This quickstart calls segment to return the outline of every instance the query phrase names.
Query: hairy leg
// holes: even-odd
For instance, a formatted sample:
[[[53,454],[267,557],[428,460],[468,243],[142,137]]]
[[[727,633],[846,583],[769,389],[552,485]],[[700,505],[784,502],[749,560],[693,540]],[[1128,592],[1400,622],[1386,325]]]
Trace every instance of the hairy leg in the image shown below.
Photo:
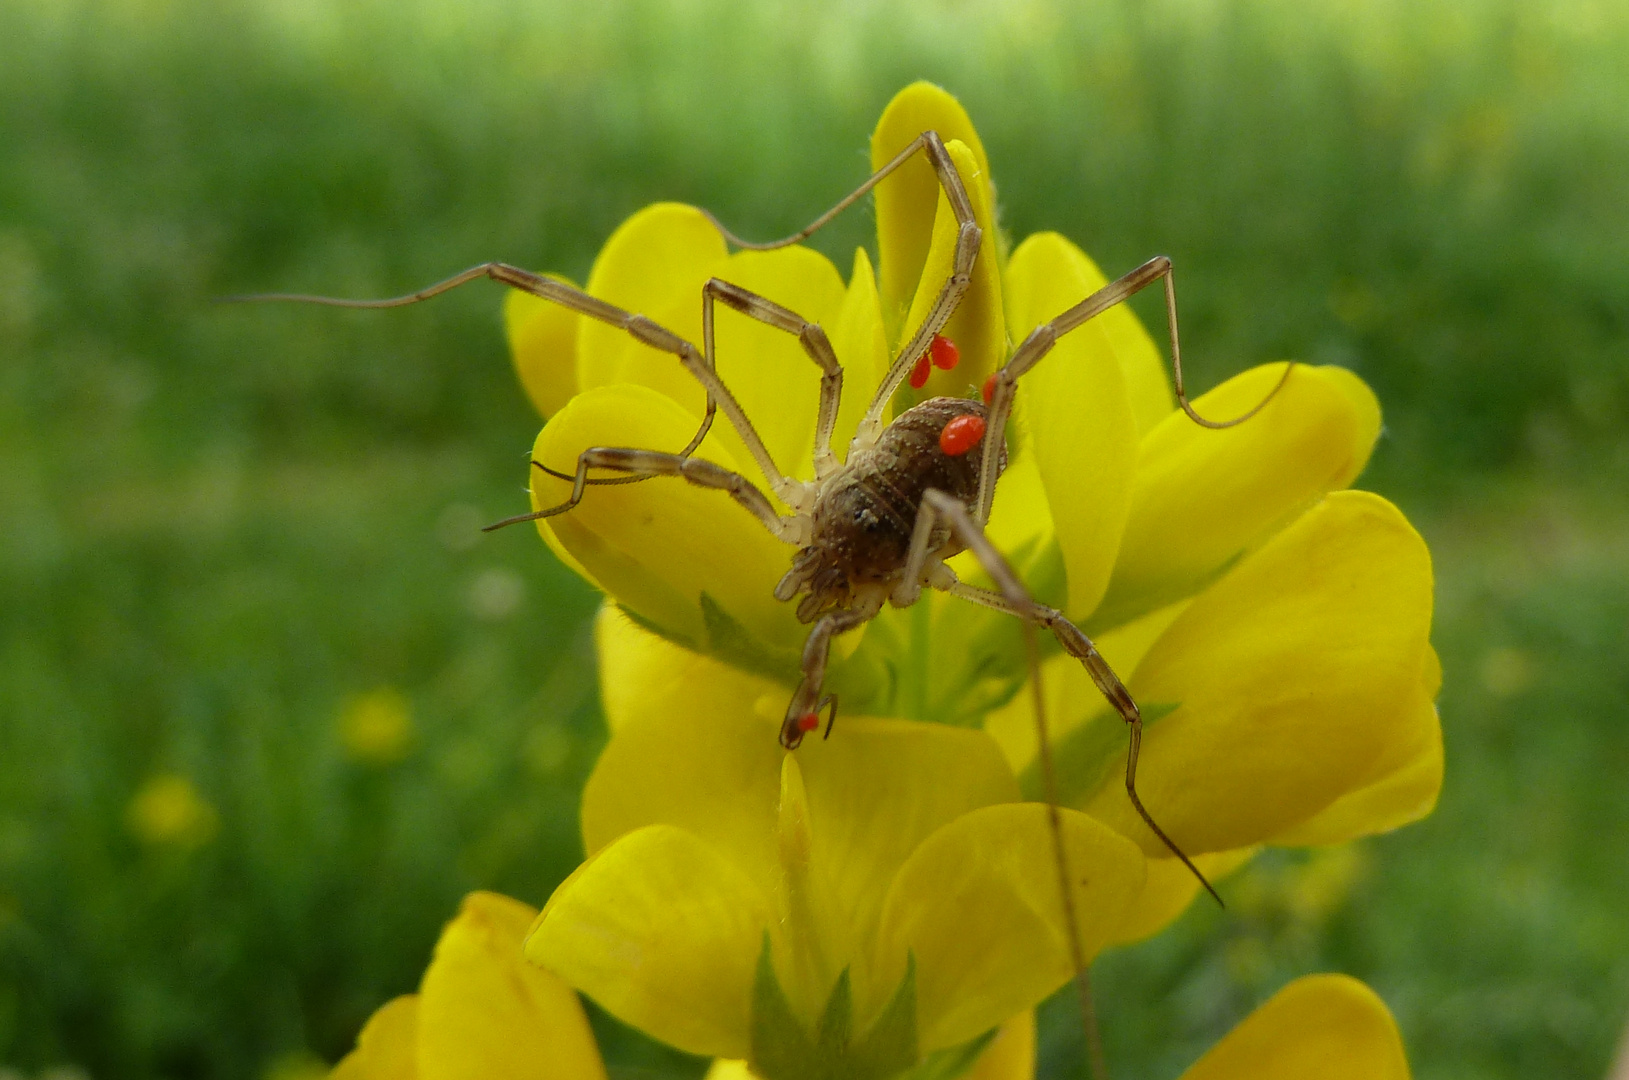
[[[708,366],[716,370],[714,355],[714,300],[757,320],[795,336],[806,353],[823,370],[814,443],[814,465],[817,480],[822,480],[841,468],[830,446],[841,398],[843,370],[823,329],[792,311],[742,287],[714,277],[703,288],[703,326],[704,358]]]
[[[779,516],[767,497],[743,476],[704,459],[641,449],[594,447],[579,454],[571,493],[566,501],[553,507],[513,517],[488,526],[482,531],[490,531],[517,523],[556,516],[573,508],[581,502],[588,484],[588,470],[598,468],[640,474],[644,476],[677,476],[698,487],[724,491],[751,513],[777,538],[789,544],[801,545],[807,542],[808,520],[801,515]],[[552,475],[559,476],[557,471],[545,469]]]
[[[836,635],[859,626],[875,615],[876,608],[862,607],[829,612],[815,623],[806,640],[801,662],[802,678],[788,706],[779,740],[786,749],[796,749],[806,733],[818,725],[818,710],[830,701],[835,718],[836,700],[834,696],[822,697],[821,691],[829,655],[830,641]]]
[[[938,587],[950,593],[1049,629],[1067,652],[1081,662],[1096,687],[1127,724],[1130,738],[1125,783],[1128,796],[1141,819],[1168,849],[1193,873],[1220,904],[1220,898],[1201,872],[1155,821],[1136,792],[1135,780],[1142,735],[1142,718],[1135,700],[1089,638],[1057,610],[1037,602],[960,502],[940,491],[930,490],[925,494],[919,516],[919,533],[921,517],[929,515],[947,524],[958,542],[973,552],[987,573],[997,582],[1000,590],[994,592],[956,581]],[[1050,750],[1044,752],[1043,772],[1050,772]],[[1049,747],[1043,731],[1039,745]],[[1031,672],[1032,679],[1039,674],[1038,667]]]
[[[994,377],[989,403],[989,431],[1003,432],[1012,407],[1017,381],[1050,352],[1059,338],[1156,281],[1163,281],[1176,394],[1181,408],[1192,421],[1209,429],[1225,429],[1245,422],[1263,409],[1277,394],[1288,379],[1294,364],[1288,366],[1273,390],[1248,411],[1227,421],[1213,421],[1199,415],[1189,403],[1183,382],[1172,264],[1168,257],[1159,256],[1100,289],[1030,333]],[[988,522],[999,468],[1000,439],[987,439],[982,453],[979,480],[979,495],[971,517],[980,527]]]
[[[883,428],[882,415],[894,393],[956,308],[971,281],[971,275],[982,237],[966,188],[937,131],[925,131],[851,193],[801,231],[773,242],[753,243],[739,239],[710,214],[706,215],[732,245],[752,250],[770,250],[796,243],[811,235],[856,202],[917,153],[924,153],[938,178],[958,223],[959,232],[951,271],[923,322],[904,346],[876,390],[856,431],[855,442],[860,448],[872,446]]]
[[[787,505],[800,509],[810,501],[809,487],[781,473],[749,418],[696,346],[642,315],[631,313],[566,283],[504,263],[491,262],[472,267],[448,279],[404,296],[377,300],[349,300],[301,294],[264,294],[226,299],[236,301],[292,301],[350,308],[391,308],[421,302],[483,276],[521,290],[623,330],[642,343],[675,356],[708,393],[708,415],[689,444],[675,456],[688,459],[707,431],[715,402],[737,430],[774,493]]]

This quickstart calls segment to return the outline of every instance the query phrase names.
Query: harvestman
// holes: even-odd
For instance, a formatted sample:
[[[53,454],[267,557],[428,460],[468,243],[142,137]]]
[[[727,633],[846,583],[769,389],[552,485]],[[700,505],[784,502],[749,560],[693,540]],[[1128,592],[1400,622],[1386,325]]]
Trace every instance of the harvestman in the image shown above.
[[[955,346],[939,335],[968,287],[982,237],[965,187],[938,133],[924,132],[835,206],[796,234],[768,243],[743,242],[708,214],[725,238],[741,249],[772,250],[805,240],[919,152],[927,156],[959,225],[951,270],[929,311],[874,392],[842,462],[831,449],[844,372],[822,327],[765,297],[714,277],[702,287],[702,350],[652,321],[565,284],[504,263],[485,263],[404,297],[357,301],[288,293],[241,299],[300,301],[355,308],[388,308],[419,302],[484,276],[622,329],[643,344],[674,355],[707,392],[707,411],[696,434],[677,454],[641,448],[593,447],[581,452],[573,475],[533,465],[573,485],[569,499],[556,506],[507,519],[488,529],[562,514],[580,503],[587,487],[675,475],[699,487],[725,491],[780,540],[800,549],[773,593],[782,602],[800,597],[796,617],[812,626],[801,659],[801,680],[786,710],[779,741],[790,751],[820,724],[819,712],[829,707],[827,735],[836,710],[835,695],[821,696],[831,638],[871,620],[886,603],[905,608],[919,599],[924,585],[1024,620],[1042,767],[1061,882],[1069,881],[1041,691],[1035,625],[1049,629],[1129,726],[1126,792],[1139,817],[1220,903],[1212,886],[1145,809],[1134,786],[1143,728],[1138,705],[1088,637],[1059,611],[1036,601],[983,532],[1006,459],[1004,438],[984,438],[986,431],[1005,432],[1018,380],[1046,356],[1059,338],[1158,280],[1163,283],[1176,396],[1188,418],[1207,429],[1229,428],[1254,416],[1283,388],[1291,367],[1260,403],[1231,421],[1208,421],[1192,409],[1183,386],[1172,263],[1157,256],[1032,331],[982,389],[984,402],[936,396],[883,423],[884,412],[902,382],[924,383],[928,364],[954,366]],[[804,483],[781,472],[753,425],[715,370],[714,353],[715,302],[794,336],[822,373],[813,455],[815,480]],[[793,512],[783,517],[749,478],[694,455],[720,409],[736,429],[774,494]],[[945,560],[968,549],[1000,588],[991,591],[960,581]],[[1077,974],[1086,971],[1070,889],[1063,888],[1064,911]],[[590,479],[592,468],[629,475]]]

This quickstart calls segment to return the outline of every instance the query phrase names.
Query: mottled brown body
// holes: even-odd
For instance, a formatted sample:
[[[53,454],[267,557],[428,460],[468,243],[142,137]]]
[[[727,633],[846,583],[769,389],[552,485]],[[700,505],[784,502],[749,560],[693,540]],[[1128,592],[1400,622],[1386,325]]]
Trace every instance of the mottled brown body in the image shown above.
[[[863,599],[874,601],[894,585],[905,566],[924,491],[935,488],[968,505],[977,499],[982,441],[966,453],[952,456],[940,449],[940,436],[946,424],[960,415],[986,416],[986,406],[978,400],[936,397],[908,409],[889,425],[870,449],[855,450],[843,468],[822,487],[813,514],[812,542],[801,549],[775,594],[783,600],[809,590],[797,609],[797,617],[806,624],[829,611],[851,608]],[[929,548],[942,558],[962,550],[946,524],[934,532]],[[1006,466],[1004,450],[999,465]]]

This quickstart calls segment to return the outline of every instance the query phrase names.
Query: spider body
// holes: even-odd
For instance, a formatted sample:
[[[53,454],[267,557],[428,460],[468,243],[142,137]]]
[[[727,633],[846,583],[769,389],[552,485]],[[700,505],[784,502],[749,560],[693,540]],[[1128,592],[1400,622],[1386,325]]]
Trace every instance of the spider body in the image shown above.
[[[833,611],[860,610],[875,614],[904,576],[925,491],[935,488],[965,502],[977,498],[980,460],[972,453],[947,454],[941,445],[943,431],[959,416],[987,417],[987,407],[975,400],[935,397],[916,405],[894,419],[870,448],[855,448],[842,468],[822,483],[812,514],[811,540],[795,555],[792,567],[776,586],[775,598],[787,602],[804,593],[795,614],[806,625]],[[947,558],[963,549],[947,524],[935,529],[927,545],[937,558]],[[1006,465],[1003,449],[999,467]]]

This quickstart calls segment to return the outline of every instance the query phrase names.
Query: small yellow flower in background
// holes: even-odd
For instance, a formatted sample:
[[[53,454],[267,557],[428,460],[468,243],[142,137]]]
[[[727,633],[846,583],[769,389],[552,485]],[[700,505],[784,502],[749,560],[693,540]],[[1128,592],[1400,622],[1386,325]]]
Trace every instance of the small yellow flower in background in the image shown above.
[[[605,1080],[605,1070],[584,1013],[574,992],[557,978],[524,962],[521,955],[522,938],[537,912],[521,902],[497,894],[477,892],[466,897],[457,916],[444,929],[418,993],[398,997],[377,1010],[359,1035],[356,1049],[332,1071],[333,1080]]]
[[[339,733],[347,756],[362,763],[381,766],[394,764],[404,759],[413,744],[414,732],[410,700],[397,689],[387,686],[350,697],[343,705],[339,718]]]
[[[1509,697],[1527,690],[1534,681],[1536,672],[1532,655],[1525,651],[1508,647],[1494,647],[1483,656],[1480,666],[1480,673],[1483,686],[1491,694],[1497,697]]]
[[[787,1076],[786,1063],[831,1051],[832,1075],[887,1077],[937,1051],[982,1050],[974,1041],[1036,1004],[1073,975],[1046,807],[1017,801],[1017,784],[997,745],[981,731],[897,720],[848,719],[843,739],[813,740],[795,755],[783,752],[774,737],[778,719],[675,700],[666,715],[623,719],[583,792],[582,821],[588,860],[554,893],[527,940],[527,956],[565,978],[624,1021],[691,1053],[752,1060],[768,1076]],[[1145,859],[1135,845],[1082,813],[1063,812],[1064,836],[1076,879],[1073,900],[1087,957],[1116,938],[1144,887]],[[834,1050],[816,1035],[843,1017],[843,1034]]]
[[[191,849],[202,846],[214,838],[219,828],[219,816],[213,805],[203,798],[189,777],[179,774],[160,774],[147,778],[126,809],[126,823],[132,834],[139,840],[149,845]]]

